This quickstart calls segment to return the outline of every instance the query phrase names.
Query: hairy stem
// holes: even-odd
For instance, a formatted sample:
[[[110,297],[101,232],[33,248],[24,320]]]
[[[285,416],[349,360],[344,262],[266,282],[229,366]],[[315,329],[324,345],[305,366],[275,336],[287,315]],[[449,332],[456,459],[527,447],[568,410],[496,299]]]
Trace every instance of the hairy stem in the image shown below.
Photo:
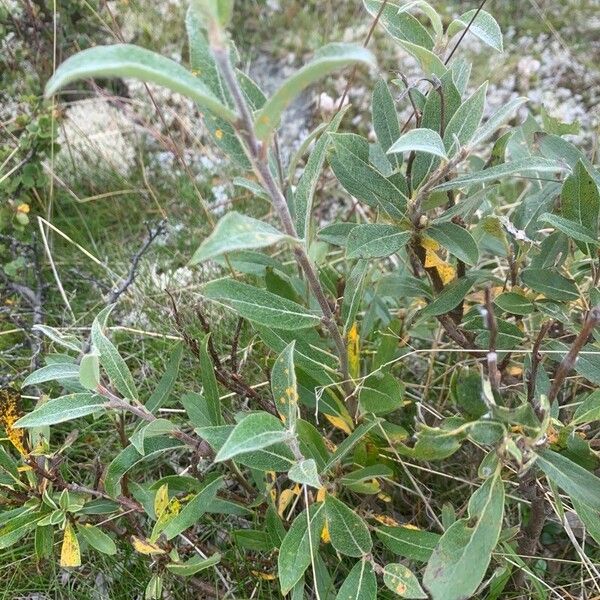
[[[228,50],[218,35],[214,33],[211,37],[211,45],[215,59],[240,115],[240,120],[237,125],[238,133],[245,143],[247,153],[255,173],[268,193],[272,203],[286,234],[294,238],[298,236],[287,202],[278,184],[269,169],[267,157],[267,147],[256,138],[251,112],[242,92],[229,59]],[[349,375],[346,345],[335,321],[335,317],[328,300],[320,283],[315,269],[303,246],[297,245],[293,251],[323,314],[323,323],[333,338],[339,358],[344,390],[351,394],[352,388]]]

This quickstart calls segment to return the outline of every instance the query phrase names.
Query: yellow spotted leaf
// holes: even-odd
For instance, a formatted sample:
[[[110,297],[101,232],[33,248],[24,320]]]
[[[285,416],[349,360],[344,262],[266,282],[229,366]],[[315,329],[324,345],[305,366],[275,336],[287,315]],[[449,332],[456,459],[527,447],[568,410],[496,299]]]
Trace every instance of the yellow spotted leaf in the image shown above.
[[[61,549],[60,566],[65,568],[72,567],[79,567],[81,564],[81,559],[79,543],[74,530],[70,522],[67,522],[64,532],[63,540]]]
[[[134,548],[138,553],[146,555],[152,555],[163,554],[166,552],[156,544],[149,541],[149,540],[140,538],[136,536],[131,537],[132,544]]]
[[[317,493],[317,499],[316,497],[317,502],[322,502],[324,501],[327,494],[327,491],[325,487],[323,487],[319,489]]]
[[[322,531],[321,534],[321,539],[323,543],[330,543],[331,539],[328,525],[327,521],[326,521]]]
[[[350,376],[356,380],[360,375],[360,339],[356,322],[355,321],[347,334],[348,361]]]
[[[0,424],[4,429],[9,440],[21,455],[27,455],[26,442],[26,429],[16,429],[13,427],[15,422],[22,416],[20,393],[11,387],[0,388]]]
[[[154,501],[154,510],[157,518],[160,518],[169,504],[169,499],[168,484],[165,483],[157,490]]]

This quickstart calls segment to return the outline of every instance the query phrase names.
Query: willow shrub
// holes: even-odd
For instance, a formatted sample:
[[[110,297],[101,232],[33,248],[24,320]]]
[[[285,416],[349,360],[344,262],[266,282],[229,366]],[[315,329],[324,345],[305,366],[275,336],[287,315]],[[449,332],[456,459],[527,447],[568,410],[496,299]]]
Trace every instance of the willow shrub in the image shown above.
[[[95,46],[63,62],[45,88],[48,97],[76,79],[130,77],[167,87],[196,101],[217,146],[247,174],[241,184],[271,203],[276,220],[270,223],[232,211],[224,216],[190,259],[195,264],[210,261],[223,265],[222,277],[203,283],[202,296],[245,320],[266,354],[271,392],[243,405],[222,393],[206,338],[198,347],[202,388],[169,400],[184,348],[176,346],[164,375],[150,397],[139,394],[137,378],[106,334],[111,306],[99,313],[92,327],[90,349],[50,328],[42,329],[70,360],[49,364],[29,376],[24,386],[58,380],[68,394],[44,402],[7,428],[21,456],[4,448],[1,454],[3,505],[0,515],[0,549],[33,535],[38,558],[51,556],[54,536],[62,536],[61,565],[76,568],[82,552],[115,554],[130,540],[136,551],[146,555],[153,571],[145,597],[158,599],[176,577],[209,578],[218,596],[225,593],[228,566],[220,557],[240,548],[261,584],[291,598],[367,599],[392,596],[456,600],[482,593],[493,599],[515,591],[544,597],[543,570],[528,559],[537,552],[550,505],[567,534],[554,534],[569,556],[574,538],[566,514],[575,512],[591,538],[599,542],[600,481],[592,472],[600,463],[592,444],[600,416],[598,338],[594,329],[600,318],[598,234],[600,175],[583,152],[561,136],[562,124],[546,116],[542,127],[532,114],[514,126],[528,99],[515,97],[483,121],[488,85],[470,83],[471,65],[453,48],[467,26],[489,53],[502,51],[502,33],[490,13],[470,11],[446,26],[427,1],[405,5],[364,0],[365,8],[394,43],[415,58],[424,73],[418,81],[378,79],[372,89],[372,123],[377,142],[345,130],[343,109],[301,144],[308,157],[297,181],[298,155],[282,178],[273,142],[285,109],[301,91],[331,73],[352,67],[377,72],[375,57],[363,47],[337,43],[326,45],[268,99],[251,78],[235,66],[237,55],[227,31],[233,0],[192,0],[186,20],[191,70],[148,50],[131,45]],[[109,411],[125,411],[129,444],[113,458],[94,489],[63,479],[56,468],[58,450],[51,435],[57,424]],[[318,180],[329,166],[343,189],[365,210],[319,228],[314,205]],[[185,469],[186,475],[153,471],[160,456]],[[397,105],[413,110],[411,121],[401,127]],[[166,402],[185,408],[187,417],[160,410]],[[114,539],[114,524],[130,532],[128,540]],[[595,552],[590,543],[577,552]]]

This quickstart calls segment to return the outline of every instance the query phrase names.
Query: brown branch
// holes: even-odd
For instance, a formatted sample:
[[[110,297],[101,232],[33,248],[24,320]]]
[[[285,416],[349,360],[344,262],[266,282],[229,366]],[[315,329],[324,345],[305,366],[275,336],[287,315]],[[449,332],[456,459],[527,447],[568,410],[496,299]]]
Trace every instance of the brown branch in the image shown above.
[[[208,351],[213,363],[214,371],[217,381],[230,391],[241,396],[241,397],[256,401],[263,409],[275,415],[277,414],[276,409],[273,403],[264,398],[242,379],[240,375],[236,372],[227,368],[222,362],[216,349],[212,338],[210,325],[199,307],[196,308],[196,314],[203,330],[209,336],[207,346]],[[167,295],[169,296],[173,317],[178,331],[182,337],[186,345],[197,360],[201,360],[201,355],[199,343],[189,332],[178,309],[174,298],[170,291],[166,290]]]
[[[488,375],[492,389],[498,391],[501,377],[498,369],[496,345],[497,345],[497,325],[494,312],[491,288],[489,286],[484,290],[485,298],[484,325],[489,329],[489,340],[487,358]]]
[[[532,351],[531,361],[531,365],[527,380],[527,398],[529,403],[533,404],[535,396],[536,382],[538,369],[542,359],[540,351],[542,343],[553,323],[553,321],[548,321],[542,325],[535,340]],[[536,413],[540,406],[533,406],[536,408]]]
[[[578,356],[580,352],[590,337],[594,329],[600,322],[600,306],[596,306],[589,311],[581,331],[577,336],[567,354],[560,364],[557,370],[548,396],[548,400],[551,405],[554,402],[566,377],[574,367]]]

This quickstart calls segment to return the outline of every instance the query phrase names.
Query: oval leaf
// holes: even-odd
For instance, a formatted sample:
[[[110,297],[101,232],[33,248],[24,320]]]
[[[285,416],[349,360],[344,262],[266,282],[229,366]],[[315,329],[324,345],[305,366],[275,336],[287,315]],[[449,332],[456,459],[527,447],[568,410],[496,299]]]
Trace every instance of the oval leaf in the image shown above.
[[[335,600],[376,600],[377,596],[377,580],[370,561],[362,560],[356,563],[341,586]]]
[[[230,306],[242,316],[252,321],[272,328],[292,330],[308,328],[316,325],[322,320],[320,316],[312,313],[297,303],[256,287],[234,280],[224,279],[211,282],[202,286],[203,294],[208,298]]]
[[[233,211],[228,213],[219,221],[211,234],[196,251],[189,264],[194,264],[234,251],[260,248],[270,246],[284,240],[293,239],[282,233],[272,226],[260,220]]]
[[[215,457],[215,463],[228,460],[238,455],[262,449],[283,441],[289,438],[289,432],[285,430],[280,420],[268,413],[254,413],[246,416],[237,424]]]
[[[435,131],[425,128],[418,128],[410,131],[403,135],[394,142],[387,152],[389,154],[417,151],[435,155],[443,158],[447,158],[446,150],[443,142],[439,134]]]
[[[342,502],[329,494],[325,500],[326,516],[333,547],[340,553],[348,556],[359,557],[363,556],[371,550],[372,546],[372,540],[368,529],[363,519]]]
[[[352,229],[348,237],[346,252],[347,258],[379,258],[388,256],[399,251],[407,244],[413,234],[394,225],[380,224],[364,224],[358,225]]]
[[[34,410],[17,421],[13,426],[25,428],[48,426],[86,416],[104,408],[107,402],[106,399],[96,394],[88,393],[75,393],[50,400],[38,406]]]

